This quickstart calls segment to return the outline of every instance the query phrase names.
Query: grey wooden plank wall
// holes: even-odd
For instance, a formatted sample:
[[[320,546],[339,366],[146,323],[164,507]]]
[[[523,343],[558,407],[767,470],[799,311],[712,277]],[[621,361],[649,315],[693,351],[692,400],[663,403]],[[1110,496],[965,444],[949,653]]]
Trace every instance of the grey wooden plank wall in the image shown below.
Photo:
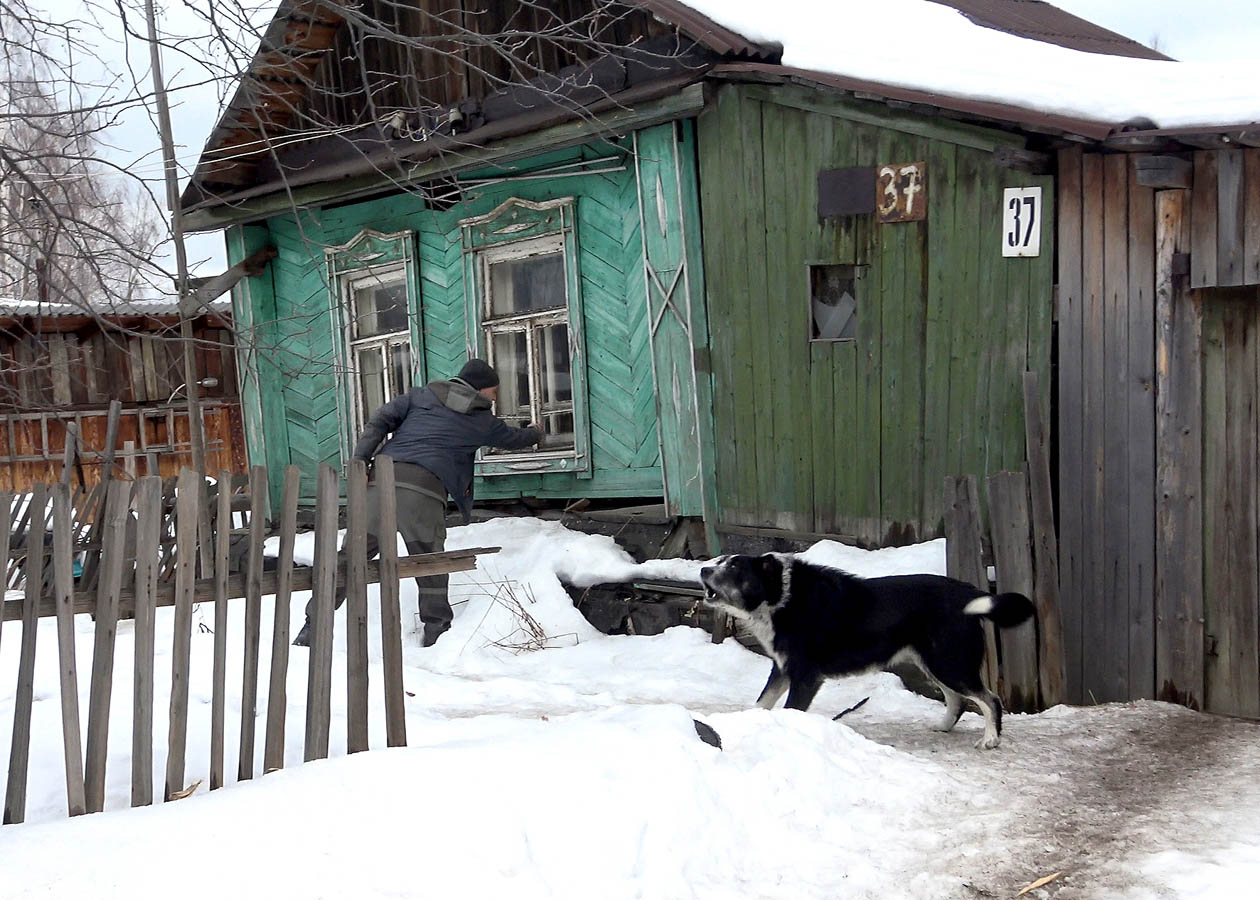
[[[1155,463],[1154,190],[1137,184],[1132,156],[1104,156],[1071,150],[1060,153],[1059,206],[1059,466],[1060,558],[1067,697],[1072,702],[1101,702],[1155,696]]]

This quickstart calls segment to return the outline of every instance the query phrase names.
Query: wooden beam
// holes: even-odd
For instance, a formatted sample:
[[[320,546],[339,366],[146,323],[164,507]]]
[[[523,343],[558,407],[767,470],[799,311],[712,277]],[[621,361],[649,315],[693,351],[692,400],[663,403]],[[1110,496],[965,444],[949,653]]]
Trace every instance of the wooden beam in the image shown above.
[[[279,254],[273,245],[267,245],[257,250],[219,275],[211,277],[184,298],[184,315],[195,316],[205,312],[212,312],[207,305],[223,294],[229,291],[244,277],[257,277],[262,274],[268,262]]]
[[[407,556],[397,560],[398,577],[402,579],[472,570],[476,568],[477,556],[499,552],[499,547],[481,547],[461,550]],[[312,590],[314,569],[303,567],[294,569],[290,579],[290,590],[296,592]],[[215,598],[215,578],[205,578],[195,581],[193,603],[212,602]],[[76,591],[74,597],[74,614],[94,613],[96,604],[95,591]],[[228,577],[227,599],[245,599],[247,577],[243,572]],[[162,607],[174,605],[175,586],[169,582],[158,585],[155,596],[155,606]],[[3,603],[3,621],[20,620],[22,613],[23,600],[10,600]],[[277,572],[265,572],[260,579],[262,596],[274,594],[278,588]],[[135,601],[134,591],[123,589],[119,596],[121,616],[126,617],[134,611]],[[368,561],[366,569],[368,584],[380,582],[381,565],[379,561]],[[38,610],[39,618],[56,615],[55,602],[49,598],[41,600]],[[344,584],[345,572],[338,571],[338,585]]]
[[[1192,188],[1194,179],[1194,166],[1192,161],[1183,157],[1168,155],[1144,155],[1136,157],[1135,162],[1138,184],[1145,187],[1158,188]]]

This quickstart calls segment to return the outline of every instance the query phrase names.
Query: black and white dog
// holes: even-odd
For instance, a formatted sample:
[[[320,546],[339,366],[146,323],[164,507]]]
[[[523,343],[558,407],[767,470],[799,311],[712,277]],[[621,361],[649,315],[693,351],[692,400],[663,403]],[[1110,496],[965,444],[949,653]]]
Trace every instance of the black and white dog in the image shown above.
[[[950,731],[961,716],[963,697],[976,701],[985,718],[984,735],[975,745],[982,750],[999,746],[1002,710],[998,697],[985,688],[980,676],[984,651],[982,616],[1005,628],[1018,625],[1034,614],[1034,606],[1025,596],[1015,593],[991,595],[967,583],[937,575],[905,575],[863,579],[837,569],[808,563],[788,554],[773,553],[760,556],[722,556],[700,570],[706,603],[742,619],[773,661],[770,676],[756,703],[769,710],[787,691],[786,707],[806,711],[826,678],[879,669],[896,660],[913,660],[939,685],[947,708],[939,730]]]

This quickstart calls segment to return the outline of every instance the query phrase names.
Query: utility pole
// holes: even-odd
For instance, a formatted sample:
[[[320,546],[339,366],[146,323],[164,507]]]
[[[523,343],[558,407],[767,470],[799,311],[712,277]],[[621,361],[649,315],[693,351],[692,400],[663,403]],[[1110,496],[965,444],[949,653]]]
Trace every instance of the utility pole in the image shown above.
[[[177,290],[179,305],[181,342],[183,346],[184,375],[192,454],[192,468],[204,477],[206,473],[204,424],[202,420],[192,318],[197,311],[190,302],[190,286],[188,276],[183,224],[178,191],[178,172],[166,90],[162,73],[154,0],[146,0],[145,6],[150,47],[151,65],[164,163],[167,201],[171,214],[171,224],[177,263]]]

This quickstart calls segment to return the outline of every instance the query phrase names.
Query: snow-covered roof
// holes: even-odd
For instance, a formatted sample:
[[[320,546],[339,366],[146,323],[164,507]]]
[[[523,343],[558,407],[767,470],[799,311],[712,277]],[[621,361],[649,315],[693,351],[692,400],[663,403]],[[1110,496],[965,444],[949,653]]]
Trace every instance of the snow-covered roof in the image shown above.
[[[872,83],[1110,125],[1152,129],[1237,127],[1260,123],[1260,63],[1223,62],[1215,63],[1162,61],[1089,53],[1021,37],[979,25],[954,9],[929,0],[827,0],[778,0],[769,6],[762,0],[687,0],[687,5],[751,41],[779,43],[783,47],[782,66]]]

